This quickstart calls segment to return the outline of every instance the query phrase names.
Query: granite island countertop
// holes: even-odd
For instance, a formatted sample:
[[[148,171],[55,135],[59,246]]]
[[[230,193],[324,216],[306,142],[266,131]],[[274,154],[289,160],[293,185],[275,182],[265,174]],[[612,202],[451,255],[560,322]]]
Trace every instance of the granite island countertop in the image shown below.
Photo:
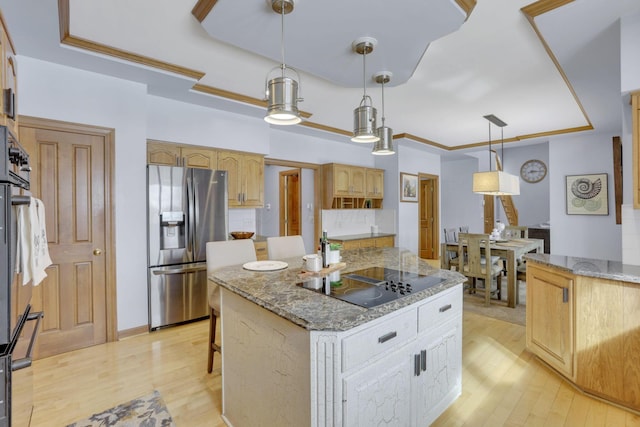
[[[337,236],[328,236],[328,240],[337,241],[347,241],[367,239],[371,239],[383,237],[395,237],[397,234],[387,233],[362,233],[360,234],[345,235]]]
[[[538,253],[532,253],[525,255],[526,259],[573,274],[578,275],[640,284],[640,266],[629,265],[616,261],[575,257]]]
[[[210,274],[209,279],[226,289],[308,330],[345,331],[393,312],[455,286],[465,281],[465,277],[457,272],[434,268],[411,252],[400,248],[364,248],[341,251],[342,260],[347,266],[339,272],[344,274],[365,268],[378,266],[439,277],[445,280],[438,285],[388,303],[370,308],[365,308],[297,286],[302,281],[298,276],[302,271],[302,258],[285,259],[289,266],[283,270],[266,272],[246,270],[240,266],[224,267]]]

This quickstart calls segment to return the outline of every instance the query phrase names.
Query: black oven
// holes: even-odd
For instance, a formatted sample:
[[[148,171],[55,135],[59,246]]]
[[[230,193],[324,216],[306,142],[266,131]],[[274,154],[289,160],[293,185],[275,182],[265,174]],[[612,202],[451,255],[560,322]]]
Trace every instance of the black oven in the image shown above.
[[[27,193],[30,187],[30,175],[29,156],[6,127],[0,125],[0,427],[9,426],[29,426],[32,408],[31,395],[32,391],[31,374],[31,354],[42,313],[32,313],[31,308],[31,284],[22,285],[21,277],[16,271],[17,253],[17,206],[29,204],[31,199]]]

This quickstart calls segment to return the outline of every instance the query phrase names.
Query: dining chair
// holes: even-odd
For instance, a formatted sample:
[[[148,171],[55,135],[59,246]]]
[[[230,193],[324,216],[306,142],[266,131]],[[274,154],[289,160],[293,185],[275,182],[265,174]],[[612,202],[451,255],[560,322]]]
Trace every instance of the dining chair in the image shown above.
[[[458,232],[456,228],[444,228],[444,233],[445,243],[457,243],[458,236]],[[447,263],[443,264],[448,266],[449,264],[450,268],[455,267],[457,268],[459,263],[457,251],[445,251],[444,255],[447,259]]]
[[[462,233],[469,233],[469,226],[460,226],[459,228],[459,232]]]
[[[258,260],[257,259],[254,245],[252,239],[240,239],[236,240],[207,242],[206,249],[207,275],[220,268]],[[215,344],[217,320],[220,316],[220,295],[219,286],[212,281],[208,279],[208,301],[210,309],[208,359],[207,372],[211,374],[213,365],[214,351],[222,353],[222,345]]]
[[[302,236],[298,235],[289,236],[267,237],[267,249],[269,260],[276,260],[295,257],[298,256],[304,256],[306,252]]]
[[[485,305],[489,305],[492,292],[492,284],[494,277],[496,280],[496,290],[497,298],[501,299],[501,279],[502,267],[499,262],[501,258],[491,255],[491,250],[489,234],[476,234],[462,233],[458,235],[458,257],[460,261],[459,272],[471,280],[469,292],[475,294],[477,278],[484,280],[484,291]]]

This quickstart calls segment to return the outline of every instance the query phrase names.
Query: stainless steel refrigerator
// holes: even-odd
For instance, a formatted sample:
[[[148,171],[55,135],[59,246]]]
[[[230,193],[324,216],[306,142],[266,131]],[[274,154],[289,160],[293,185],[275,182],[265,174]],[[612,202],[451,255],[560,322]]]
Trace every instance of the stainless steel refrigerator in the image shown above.
[[[228,228],[227,172],[223,171],[169,166],[147,165],[148,189],[148,272],[149,320],[150,330],[207,317],[209,312],[207,298],[206,243],[210,241],[227,240]]]

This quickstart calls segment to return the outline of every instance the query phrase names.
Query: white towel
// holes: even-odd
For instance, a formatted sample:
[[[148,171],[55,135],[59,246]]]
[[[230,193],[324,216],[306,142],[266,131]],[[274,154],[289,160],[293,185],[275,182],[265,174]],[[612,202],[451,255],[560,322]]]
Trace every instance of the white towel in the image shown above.
[[[52,262],[49,255],[46,233],[46,226],[44,205],[41,200],[31,197],[30,205],[18,205],[17,227],[18,239],[17,252],[18,268],[23,274],[23,285],[32,280],[35,287],[47,276],[45,270]]]

